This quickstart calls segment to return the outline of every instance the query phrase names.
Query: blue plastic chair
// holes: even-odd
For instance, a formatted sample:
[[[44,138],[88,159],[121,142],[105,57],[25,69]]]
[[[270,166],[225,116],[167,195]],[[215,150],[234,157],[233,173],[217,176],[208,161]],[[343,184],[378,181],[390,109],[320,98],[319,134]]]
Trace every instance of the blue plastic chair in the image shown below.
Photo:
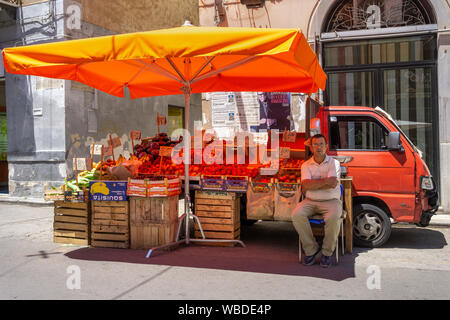
[[[346,212],[343,207],[342,211],[341,220],[340,232],[341,238],[341,255],[344,255],[344,249],[345,251],[344,242],[344,221],[346,217],[347,212]],[[309,222],[312,224],[320,225],[324,225],[325,224],[325,220],[324,220],[322,215],[314,215],[309,218]],[[339,253],[338,255],[339,247],[339,236],[336,240],[336,250],[335,248],[336,256],[336,262],[338,265],[339,259]],[[299,238],[299,260],[301,263],[301,258],[302,250],[300,236]],[[340,185],[341,193],[341,201],[343,197],[343,187],[344,186]]]

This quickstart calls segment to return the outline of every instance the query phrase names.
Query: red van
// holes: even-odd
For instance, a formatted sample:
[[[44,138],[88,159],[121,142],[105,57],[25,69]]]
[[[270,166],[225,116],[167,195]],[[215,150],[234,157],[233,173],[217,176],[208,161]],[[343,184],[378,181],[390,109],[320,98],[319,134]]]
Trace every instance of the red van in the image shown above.
[[[347,106],[330,106],[321,108],[311,123],[315,123],[315,129],[327,137],[329,146],[329,155],[334,157],[341,162],[342,170],[353,177],[353,232],[355,245],[370,247],[379,247],[387,241],[391,232],[391,218],[396,222],[414,223],[423,227],[428,226],[431,217],[437,210],[439,205],[438,194],[435,182],[426,164],[422,158],[420,152],[402,131],[389,114],[378,108]]]

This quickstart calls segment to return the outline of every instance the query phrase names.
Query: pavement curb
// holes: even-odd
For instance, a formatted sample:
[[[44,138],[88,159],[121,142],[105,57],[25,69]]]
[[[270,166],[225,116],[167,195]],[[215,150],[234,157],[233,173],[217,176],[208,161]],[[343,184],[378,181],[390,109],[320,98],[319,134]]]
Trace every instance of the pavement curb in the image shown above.
[[[433,216],[432,217],[430,221],[430,226],[450,226],[450,214],[446,214],[448,213],[444,214],[437,214]]]
[[[53,201],[46,201],[41,198],[33,198],[15,197],[11,197],[7,195],[0,195],[0,203],[16,204],[34,206],[49,207],[53,207]],[[429,226],[441,226],[446,227],[450,226],[450,212],[445,212],[441,211],[436,214],[432,216]]]
[[[11,197],[7,195],[0,195],[0,203],[19,204],[23,205],[38,206],[53,206],[53,201],[45,201],[44,199],[40,198],[35,198],[15,197]]]

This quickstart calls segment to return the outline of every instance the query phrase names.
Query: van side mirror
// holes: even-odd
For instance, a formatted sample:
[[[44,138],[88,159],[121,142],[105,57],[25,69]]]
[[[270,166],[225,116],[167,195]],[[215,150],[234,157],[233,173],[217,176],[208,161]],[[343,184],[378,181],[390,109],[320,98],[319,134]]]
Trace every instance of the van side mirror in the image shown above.
[[[400,132],[389,132],[387,144],[387,149],[389,150],[393,150],[401,152],[404,152],[404,149],[400,141]]]

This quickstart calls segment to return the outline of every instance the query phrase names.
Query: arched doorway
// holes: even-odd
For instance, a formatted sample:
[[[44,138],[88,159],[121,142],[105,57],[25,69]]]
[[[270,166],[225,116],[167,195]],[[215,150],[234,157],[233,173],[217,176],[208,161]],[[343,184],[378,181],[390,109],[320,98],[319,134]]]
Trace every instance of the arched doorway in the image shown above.
[[[437,72],[437,49],[436,22],[433,11],[427,1],[413,0],[339,0],[331,7],[323,24],[321,36],[322,48],[322,62],[329,79],[324,97],[326,105],[352,105],[379,106],[390,114],[417,147],[423,152],[423,156],[437,182],[439,177],[439,146]]]

